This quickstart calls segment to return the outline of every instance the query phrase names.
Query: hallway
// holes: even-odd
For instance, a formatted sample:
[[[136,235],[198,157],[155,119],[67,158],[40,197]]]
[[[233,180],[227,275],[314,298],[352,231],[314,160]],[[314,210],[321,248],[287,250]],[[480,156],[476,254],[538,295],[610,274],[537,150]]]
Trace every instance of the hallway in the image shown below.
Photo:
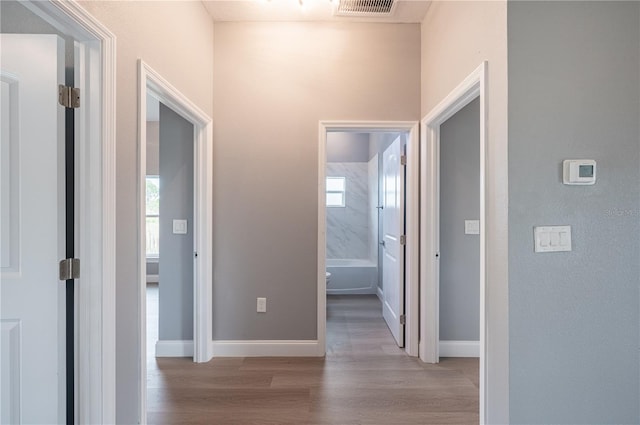
[[[382,317],[380,302],[376,296],[329,296],[327,300],[327,358],[217,358],[205,364],[196,364],[185,358],[148,359],[148,424],[219,424],[240,425],[255,424],[302,425],[398,425],[444,423],[461,424],[478,423],[478,359],[442,359],[439,365],[422,364],[416,359],[408,357],[396,345]]]

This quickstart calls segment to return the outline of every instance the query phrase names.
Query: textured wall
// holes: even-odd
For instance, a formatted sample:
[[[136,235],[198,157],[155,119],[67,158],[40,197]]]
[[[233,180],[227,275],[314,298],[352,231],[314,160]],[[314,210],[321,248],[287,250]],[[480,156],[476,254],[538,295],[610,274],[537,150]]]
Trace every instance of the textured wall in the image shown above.
[[[638,189],[640,178],[640,135],[638,125],[640,113],[640,4],[636,2],[533,2],[509,2],[509,195],[510,395],[511,423],[640,423],[640,380],[639,367],[640,197]],[[572,225],[572,252],[533,253],[533,227],[538,225]],[[561,162],[572,158],[589,158],[597,160],[597,183],[592,186],[567,186],[562,183]]]
[[[369,146],[369,133],[339,132],[328,132],[326,136],[326,152],[327,162],[363,162],[368,160]]]
[[[116,391],[117,423],[128,424],[138,422],[140,413],[138,383],[140,359],[140,349],[138,315],[139,297],[138,278],[140,265],[136,248],[138,235],[137,228],[138,207],[137,178],[138,153],[137,136],[137,95],[138,91],[137,62],[140,57],[207,114],[212,115],[213,81],[213,23],[201,2],[191,1],[172,2],[156,1],[81,1],[81,5],[115,34],[117,38],[117,77],[116,182],[117,207],[116,216],[116,299]]]
[[[415,24],[307,23],[280,23],[216,23],[214,30],[214,164],[214,228],[213,337],[217,340],[314,340],[317,332],[318,126],[320,120],[419,120],[420,26]],[[261,316],[255,312],[256,300],[259,296],[268,298],[269,311]]]
[[[159,326],[158,335],[160,340],[193,340],[194,316],[193,312],[194,264],[194,222],[193,218],[194,194],[194,129],[192,124],[164,105],[160,103],[159,143],[160,207],[159,211],[160,219],[159,244],[162,263],[159,268]],[[187,234],[173,234],[173,219],[187,219]]]
[[[480,257],[480,235],[465,235],[465,220],[479,220],[480,207],[480,121],[479,100],[476,99],[441,125],[440,142],[440,297],[440,340],[456,341],[479,341]]]
[[[487,224],[487,307],[486,311],[488,331],[486,338],[488,357],[487,371],[492,377],[487,383],[489,396],[486,401],[488,423],[508,423],[509,335],[508,265],[506,259],[508,255],[508,190],[507,107],[507,1],[437,1],[432,3],[422,23],[422,63],[421,70],[422,116],[426,115],[475,69],[484,61],[488,61],[487,90],[487,173],[486,178]]]

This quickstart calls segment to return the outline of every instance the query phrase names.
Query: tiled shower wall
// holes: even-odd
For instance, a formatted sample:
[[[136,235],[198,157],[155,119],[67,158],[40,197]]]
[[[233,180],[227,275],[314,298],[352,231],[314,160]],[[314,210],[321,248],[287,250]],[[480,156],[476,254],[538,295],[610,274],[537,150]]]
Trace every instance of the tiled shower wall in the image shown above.
[[[327,259],[369,259],[370,255],[369,215],[368,210],[369,200],[368,195],[369,191],[368,184],[368,162],[343,162],[341,163],[327,163],[326,177],[346,177],[346,207],[342,208],[336,207],[327,208]]]

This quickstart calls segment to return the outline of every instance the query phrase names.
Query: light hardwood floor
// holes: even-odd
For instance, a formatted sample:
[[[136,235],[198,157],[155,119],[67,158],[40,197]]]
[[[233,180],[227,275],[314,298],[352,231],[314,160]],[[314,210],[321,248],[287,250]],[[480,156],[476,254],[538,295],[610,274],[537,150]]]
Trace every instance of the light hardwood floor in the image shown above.
[[[148,361],[148,424],[305,425],[389,425],[428,424],[478,424],[478,359],[443,359],[439,365],[428,365],[407,356],[396,345],[381,316],[381,304],[376,296],[329,296],[327,304],[327,356],[323,358],[217,358],[205,364],[195,364],[189,359],[171,358],[157,359],[150,357]]]

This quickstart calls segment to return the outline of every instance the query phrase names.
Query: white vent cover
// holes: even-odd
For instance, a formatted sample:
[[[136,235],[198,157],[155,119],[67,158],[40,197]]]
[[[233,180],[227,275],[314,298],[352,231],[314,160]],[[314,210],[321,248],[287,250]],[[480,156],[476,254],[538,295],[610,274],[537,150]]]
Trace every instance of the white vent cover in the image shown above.
[[[389,16],[393,14],[395,7],[395,0],[339,0],[339,1],[335,14],[338,16],[358,16],[362,17],[377,16]]]

